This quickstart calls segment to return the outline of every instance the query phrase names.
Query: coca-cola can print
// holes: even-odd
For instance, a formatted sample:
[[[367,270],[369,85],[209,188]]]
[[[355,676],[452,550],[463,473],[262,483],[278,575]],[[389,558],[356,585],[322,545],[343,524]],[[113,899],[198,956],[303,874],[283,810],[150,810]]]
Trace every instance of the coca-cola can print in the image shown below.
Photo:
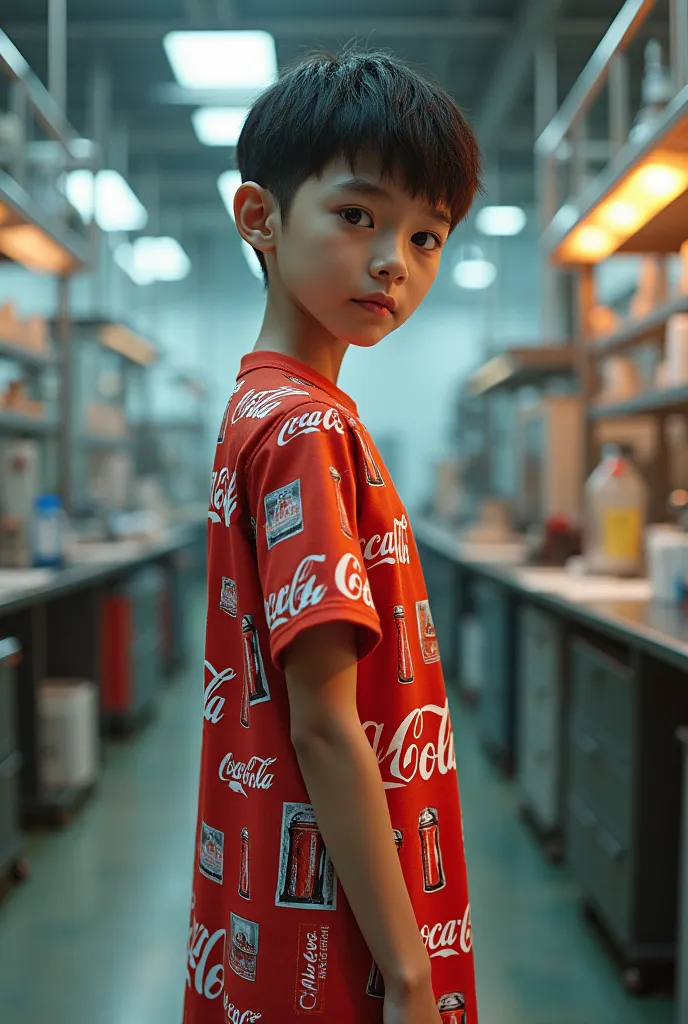
[[[205,876],[221,885],[223,881],[224,839],[224,832],[213,828],[202,821],[199,848],[199,870]]]
[[[427,807],[419,814],[419,830],[424,886],[424,891],[429,893],[437,891],[445,887],[446,883],[441,852],[438,813],[435,807]]]
[[[246,900],[250,900],[250,847],[249,832],[247,827],[243,827],[241,831],[240,868],[238,891],[239,895]]]
[[[437,662],[440,660],[440,655],[436,632],[428,600],[423,600],[416,603],[416,610],[421,649],[423,659],[426,664]]]
[[[301,480],[297,479],[266,495],[264,499],[266,537],[268,549],[285,540],[304,531],[304,522],[301,492]]]
[[[313,909],[336,910],[336,876],[318,827],[312,806],[305,803],[283,803],[280,857],[276,902],[276,906],[302,908],[305,904]]]
[[[439,999],[437,1004],[442,1024],[466,1024],[465,1001],[464,993],[456,992],[446,994]]]
[[[222,611],[235,618],[237,617],[237,590],[235,581],[226,577],[222,577],[221,588],[220,607]]]
[[[259,936],[259,924],[241,917],[231,912],[228,947],[228,962],[231,969],[237,976],[252,982],[256,982]]]

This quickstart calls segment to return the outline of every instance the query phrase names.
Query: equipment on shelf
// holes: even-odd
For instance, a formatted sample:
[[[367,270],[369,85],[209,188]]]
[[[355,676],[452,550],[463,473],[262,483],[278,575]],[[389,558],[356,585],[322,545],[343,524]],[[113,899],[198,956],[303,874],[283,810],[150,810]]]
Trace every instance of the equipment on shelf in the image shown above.
[[[606,575],[632,576],[643,574],[643,538],[648,506],[648,486],[631,459],[631,450],[628,446],[606,445],[603,451],[602,461],[590,476],[585,486],[585,567],[588,572]]]
[[[35,501],[39,490],[39,453],[37,443],[33,441],[0,439],[0,565],[7,567],[24,568],[32,565],[32,527]]]
[[[658,116],[674,96],[674,88],[670,73],[663,63],[661,43],[656,39],[651,39],[646,44],[644,53],[645,69],[642,84],[642,103],[628,137],[633,143],[640,143],[650,135]]]

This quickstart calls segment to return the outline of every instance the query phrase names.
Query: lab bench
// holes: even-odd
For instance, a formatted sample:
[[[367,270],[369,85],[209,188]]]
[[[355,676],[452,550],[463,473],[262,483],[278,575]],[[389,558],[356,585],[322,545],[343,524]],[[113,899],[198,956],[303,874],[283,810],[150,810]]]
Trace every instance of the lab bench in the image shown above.
[[[14,590],[6,586],[6,576],[0,588],[0,638],[13,638],[21,650],[21,659],[16,668],[16,686],[9,686],[0,672],[0,746],[0,791],[6,776],[16,775],[19,781],[17,799],[23,824],[64,825],[90,793],[93,786],[47,788],[41,780],[39,742],[39,688],[46,678],[86,680],[98,686],[101,732],[109,732],[112,725],[135,719],[153,698],[165,667],[176,668],[183,660],[186,645],[173,637],[175,626],[186,618],[180,606],[188,589],[174,577],[200,555],[205,524],[193,523],[172,528],[156,542],[111,546],[97,563],[82,564],[38,576],[32,586],[30,572]],[[115,637],[108,611],[124,599],[130,601],[131,629],[122,665],[123,674],[132,673],[130,702],[108,709],[102,687],[113,667],[111,659],[105,662],[105,639]],[[16,726],[16,750],[9,755],[14,770],[3,772],[3,737]],[[143,681],[134,662],[145,652],[148,676]],[[161,574],[166,580],[167,601],[165,616],[161,599]]]
[[[688,724],[688,617],[680,609],[654,603],[644,581],[603,582],[576,580],[563,570],[520,565],[518,546],[487,548],[462,542],[455,531],[422,518],[413,522],[433,611],[439,605],[452,648],[446,672],[450,687],[461,693],[461,621],[467,611],[478,616],[483,635],[478,723],[484,750],[507,776],[515,773],[524,812],[553,860],[563,858],[581,886],[585,909],[619,956],[625,987],[634,992],[665,985],[674,964],[684,962],[678,973],[688,972],[688,951],[678,952],[682,786],[681,746],[675,732]],[[688,871],[685,867],[683,927],[688,942]],[[446,563],[439,573],[438,558]]]

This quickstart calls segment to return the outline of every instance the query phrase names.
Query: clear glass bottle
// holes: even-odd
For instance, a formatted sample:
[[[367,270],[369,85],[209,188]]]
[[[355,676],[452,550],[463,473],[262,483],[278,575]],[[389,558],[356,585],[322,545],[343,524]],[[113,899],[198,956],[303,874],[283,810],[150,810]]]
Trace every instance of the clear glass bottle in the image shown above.
[[[588,572],[607,575],[630,576],[642,574],[644,569],[643,545],[648,503],[648,486],[633,461],[631,449],[626,446],[605,445],[600,463],[586,481],[585,492],[586,525],[585,562]]]

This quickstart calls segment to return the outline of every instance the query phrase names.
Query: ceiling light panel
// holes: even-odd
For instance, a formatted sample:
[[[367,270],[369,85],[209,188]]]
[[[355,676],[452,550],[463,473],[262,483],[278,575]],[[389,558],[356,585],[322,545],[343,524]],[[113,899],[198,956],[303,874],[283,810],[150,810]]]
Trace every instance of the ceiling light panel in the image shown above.
[[[201,143],[208,146],[236,146],[244,123],[248,114],[249,108],[245,107],[205,107],[197,110],[192,114],[192,123],[197,136]]]
[[[170,32],[164,37],[163,44],[174,75],[181,86],[193,89],[243,88],[265,88],[273,83],[277,76],[277,62],[274,37],[269,33],[262,31],[201,31],[181,32]]]
[[[514,236],[520,233],[525,227],[527,218],[524,210],[517,206],[495,206],[484,206],[478,213],[476,219],[476,227],[482,234],[490,236]]]
[[[234,208],[233,206],[235,195],[242,182],[241,172],[237,170],[228,170],[219,176],[218,181],[218,187],[221,197],[229,215],[234,221]]]
[[[494,264],[483,258],[468,258],[457,263],[453,271],[453,277],[456,284],[463,289],[472,290],[482,290],[487,288],[496,280],[497,272]]]

